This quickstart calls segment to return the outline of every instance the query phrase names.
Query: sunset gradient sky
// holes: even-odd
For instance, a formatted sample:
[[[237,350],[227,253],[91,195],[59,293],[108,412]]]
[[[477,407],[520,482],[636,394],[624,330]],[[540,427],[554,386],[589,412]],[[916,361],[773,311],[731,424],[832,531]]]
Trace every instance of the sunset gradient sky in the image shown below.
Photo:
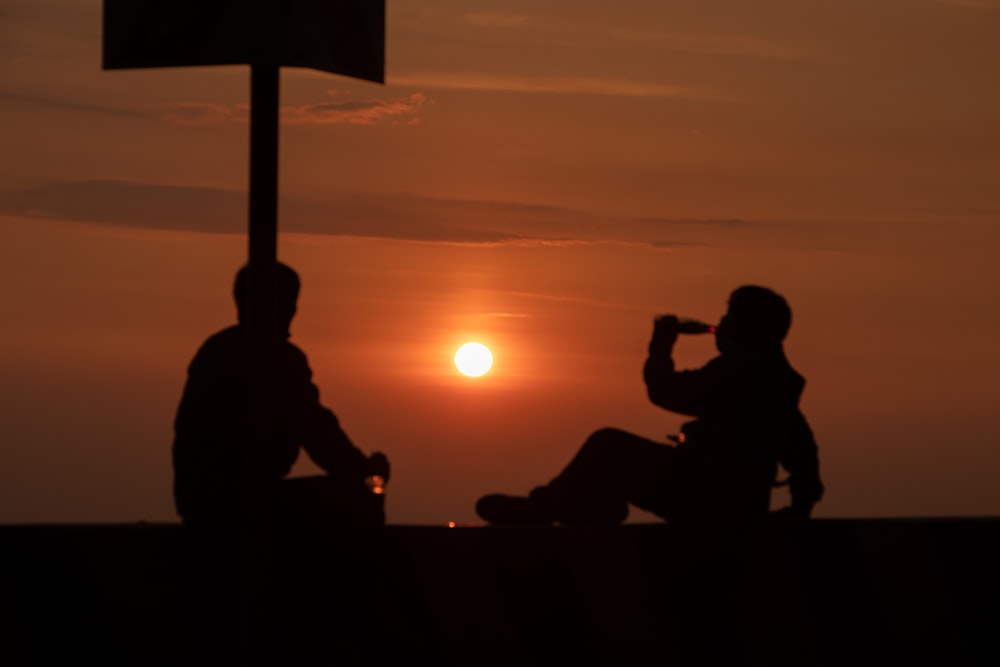
[[[817,434],[828,493],[816,515],[834,517],[1000,514],[1000,279],[1000,0],[387,0],[387,85],[381,86],[306,70],[283,69],[279,256],[302,274],[303,292],[292,338],[309,356],[321,394],[361,449],[386,451],[395,466],[386,498],[390,523],[470,522],[476,497],[490,491],[523,492],[555,475],[591,430],[613,425],[661,440],[682,420],[647,403],[640,373],[654,314],[670,312],[714,321],[734,286],[767,284],[788,297],[795,314],[787,354],[808,382],[802,405]],[[172,420],[190,358],[204,338],[235,320],[229,286],[245,256],[249,68],[229,67],[102,72],[100,0],[1,0],[0,5],[0,501],[0,522],[175,520],[170,492]],[[493,347],[494,370],[479,379],[460,376],[451,362],[456,347],[473,338]],[[698,367],[714,354],[710,338],[689,337],[676,346],[680,365]]]

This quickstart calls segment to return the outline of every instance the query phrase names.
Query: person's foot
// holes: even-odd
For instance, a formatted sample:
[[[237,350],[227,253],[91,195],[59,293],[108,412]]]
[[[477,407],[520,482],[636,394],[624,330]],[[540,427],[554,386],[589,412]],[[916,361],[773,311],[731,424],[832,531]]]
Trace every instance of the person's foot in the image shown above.
[[[552,522],[539,512],[530,498],[500,494],[492,494],[481,497],[476,504],[476,511],[479,516],[486,521],[493,524],[547,524]]]

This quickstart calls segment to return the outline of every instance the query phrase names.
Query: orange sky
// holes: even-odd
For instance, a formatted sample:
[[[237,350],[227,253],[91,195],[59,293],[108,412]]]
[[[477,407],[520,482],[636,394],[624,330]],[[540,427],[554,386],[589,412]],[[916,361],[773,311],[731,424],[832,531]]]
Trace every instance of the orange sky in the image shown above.
[[[475,497],[489,491],[523,492],[554,475],[591,430],[611,424],[657,439],[677,428],[681,419],[647,404],[640,371],[654,313],[673,312],[708,319],[720,316],[729,290],[744,282],[769,285],[787,296],[796,314],[787,347],[791,361],[809,379],[803,403],[819,439],[827,494],[818,516],[1000,514],[997,400],[1000,396],[998,282],[993,276],[1000,236],[1000,88],[1000,2],[989,0],[554,2],[387,2],[387,86],[289,68],[283,75],[281,258],[299,269],[305,286],[292,338],[308,353],[323,397],[361,448],[386,450],[395,465],[387,504],[391,523],[471,522]],[[173,520],[169,458],[171,422],[189,359],[206,335],[234,321],[229,285],[244,256],[248,72],[246,67],[100,72],[100,1],[8,0],[0,14],[0,297],[0,522]],[[495,369],[479,380],[459,377],[449,361],[457,345],[474,336],[494,346]],[[700,366],[714,351],[707,339],[683,339],[676,350],[681,365]]]

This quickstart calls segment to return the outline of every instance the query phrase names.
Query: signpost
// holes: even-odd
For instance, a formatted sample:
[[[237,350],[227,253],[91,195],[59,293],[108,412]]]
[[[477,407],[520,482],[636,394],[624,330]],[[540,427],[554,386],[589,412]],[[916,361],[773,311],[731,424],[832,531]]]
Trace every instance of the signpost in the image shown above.
[[[269,631],[270,593],[267,580],[273,504],[267,484],[257,484],[259,472],[269,470],[277,439],[272,411],[275,302],[274,271],[277,260],[278,162],[280,95],[280,66],[305,67],[380,83],[384,83],[384,0],[104,0],[103,69],[120,69],[250,64],[250,159],[248,221],[249,310],[247,314],[249,399],[247,409],[250,437],[248,445],[246,514],[250,519],[244,533],[244,565],[243,648],[246,657],[264,657],[270,652]]]
[[[114,69],[249,64],[251,71],[249,222],[249,266],[276,262],[279,71],[281,66],[306,67],[380,83],[384,83],[384,0],[104,0],[103,69]]]
[[[103,69],[113,69],[248,64],[252,66],[267,59],[280,66],[305,67],[380,83],[384,83],[384,0],[104,0]]]

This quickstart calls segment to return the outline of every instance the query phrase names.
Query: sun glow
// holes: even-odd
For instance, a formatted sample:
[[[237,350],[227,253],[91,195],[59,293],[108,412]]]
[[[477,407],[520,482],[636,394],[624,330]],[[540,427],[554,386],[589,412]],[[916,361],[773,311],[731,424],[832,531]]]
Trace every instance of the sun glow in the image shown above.
[[[454,361],[456,368],[464,375],[471,377],[478,377],[483,375],[491,369],[493,362],[493,356],[489,349],[481,343],[475,342],[470,342],[461,346],[455,354]]]

